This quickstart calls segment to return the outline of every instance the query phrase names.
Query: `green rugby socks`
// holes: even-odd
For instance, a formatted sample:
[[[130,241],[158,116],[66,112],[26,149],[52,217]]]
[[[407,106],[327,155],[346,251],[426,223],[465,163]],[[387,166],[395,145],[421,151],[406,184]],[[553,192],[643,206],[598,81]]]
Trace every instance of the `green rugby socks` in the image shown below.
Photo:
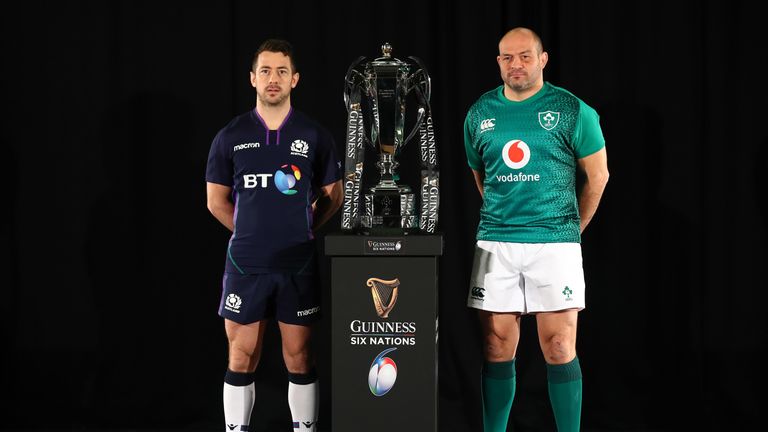
[[[512,360],[504,362],[484,362],[482,373],[483,428],[485,432],[505,432],[515,392],[516,382],[515,359]]]
[[[578,432],[580,428],[580,422],[582,399],[582,377],[580,365],[577,357],[569,363],[558,365],[547,364],[547,371],[549,395],[557,427],[558,432]]]

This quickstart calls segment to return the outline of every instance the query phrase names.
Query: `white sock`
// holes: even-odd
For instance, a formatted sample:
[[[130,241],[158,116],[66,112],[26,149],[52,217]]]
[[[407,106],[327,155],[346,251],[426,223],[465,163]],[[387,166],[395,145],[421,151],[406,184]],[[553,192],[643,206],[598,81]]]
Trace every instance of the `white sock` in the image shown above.
[[[319,380],[315,381],[307,384],[298,384],[293,382],[289,382],[288,387],[288,401],[293,421],[293,425],[294,431],[307,432],[316,432],[319,403]]]
[[[226,426],[225,431],[229,432],[242,431],[248,431],[251,414],[254,403],[255,391],[255,387],[251,379],[250,384],[244,385],[233,385],[225,382],[223,390],[223,401],[225,422]]]

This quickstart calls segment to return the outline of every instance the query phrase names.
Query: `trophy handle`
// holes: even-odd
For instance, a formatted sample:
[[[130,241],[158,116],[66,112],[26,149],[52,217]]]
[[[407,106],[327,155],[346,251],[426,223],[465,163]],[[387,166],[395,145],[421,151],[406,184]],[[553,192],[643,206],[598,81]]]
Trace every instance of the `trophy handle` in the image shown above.
[[[426,82],[424,94],[427,104],[431,101],[431,79],[427,72],[427,70],[423,62],[418,57],[412,56],[408,57],[417,64],[420,69],[413,73],[412,76],[413,77],[417,76],[420,72],[424,77]]]
[[[345,84],[343,93],[345,106],[348,112],[351,110],[351,104],[355,103],[359,104],[361,102],[360,93],[360,87],[363,86],[366,93],[370,93],[370,89],[364,76],[357,68],[360,64],[366,60],[366,56],[360,56],[349,65],[345,77]],[[363,135],[363,139],[366,144],[373,145],[371,139],[367,136]]]
[[[419,107],[416,121],[411,131],[404,141],[402,147],[405,147],[406,144],[411,141],[416,134],[418,132],[425,115],[425,111],[424,107]]]
[[[403,147],[414,138],[419,129],[427,110],[431,110],[430,104],[431,90],[431,80],[422,61],[418,58],[413,56],[408,57],[420,68],[412,73],[408,79],[409,83],[407,93],[414,91],[421,105],[419,108],[415,125],[407,137],[403,142]],[[420,81],[414,83],[418,78]]]
[[[360,78],[361,76],[360,72],[356,70],[356,67],[365,60],[365,56],[360,56],[354,61],[350,64],[345,76],[344,97],[344,101],[346,109],[349,110],[350,108],[350,101],[352,97],[352,93],[358,88],[360,84],[358,80],[355,80],[356,77]]]

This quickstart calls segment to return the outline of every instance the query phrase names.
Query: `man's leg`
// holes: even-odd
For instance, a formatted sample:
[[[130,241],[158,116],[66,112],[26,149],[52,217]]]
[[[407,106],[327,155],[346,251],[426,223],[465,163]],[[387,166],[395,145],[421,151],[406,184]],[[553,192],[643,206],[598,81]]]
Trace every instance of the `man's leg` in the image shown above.
[[[298,430],[310,432],[316,430],[316,426],[319,408],[319,384],[310,347],[311,326],[291,324],[279,322],[281,335],[283,356],[289,376],[288,399],[290,410],[292,414],[294,430]]]
[[[250,419],[254,401],[254,372],[258,364],[261,353],[264,333],[266,326],[266,320],[244,325],[225,319],[225,328],[229,344],[229,352],[228,369],[226,373],[223,392],[223,399],[226,430],[231,431],[248,431]]]
[[[576,339],[578,310],[566,310],[565,311],[541,313],[537,314],[537,325],[540,344],[547,364],[548,387],[550,399],[557,426],[558,432],[575,432],[580,430],[580,422],[582,399],[582,380],[581,371],[576,352]]]
[[[498,313],[480,310],[479,316],[483,334],[484,362],[482,374],[482,392],[484,432],[505,432],[516,388],[515,355],[520,335],[520,315],[512,313]]]

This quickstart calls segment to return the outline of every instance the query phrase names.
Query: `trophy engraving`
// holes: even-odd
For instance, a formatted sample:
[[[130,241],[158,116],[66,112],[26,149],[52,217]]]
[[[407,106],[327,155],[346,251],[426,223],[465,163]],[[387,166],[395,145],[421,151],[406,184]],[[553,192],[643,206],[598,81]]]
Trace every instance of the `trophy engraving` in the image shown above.
[[[361,56],[350,65],[345,78],[344,101],[348,111],[344,185],[344,201],[342,209],[342,229],[367,234],[390,234],[435,233],[439,206],[439,175],[434,128],[430,105],[431,83],[427,70],[418,58],[410,57],[405,61],[392,57],[392,46],[386,43],[382,45],[382,56],[370,61]],[[397,170],[400,165],[396,158],[407,144],[418,135],[420,144],[421,160],[420,188],[418,198],[410,186],[400,181]],[[362,187],[366,148],[373,148],[377,153],[378,182],[370,188]],[[411,132],[405,134],[407,99],[415,100],[416,117]]]
[[[400,282],[397,278],[390,280],[385,280],[377,278],[369,278],[366,283],[371,289],[374,305],[377,313],[380,318],[388,318],[389,312],[393,309],[397,299]]]

